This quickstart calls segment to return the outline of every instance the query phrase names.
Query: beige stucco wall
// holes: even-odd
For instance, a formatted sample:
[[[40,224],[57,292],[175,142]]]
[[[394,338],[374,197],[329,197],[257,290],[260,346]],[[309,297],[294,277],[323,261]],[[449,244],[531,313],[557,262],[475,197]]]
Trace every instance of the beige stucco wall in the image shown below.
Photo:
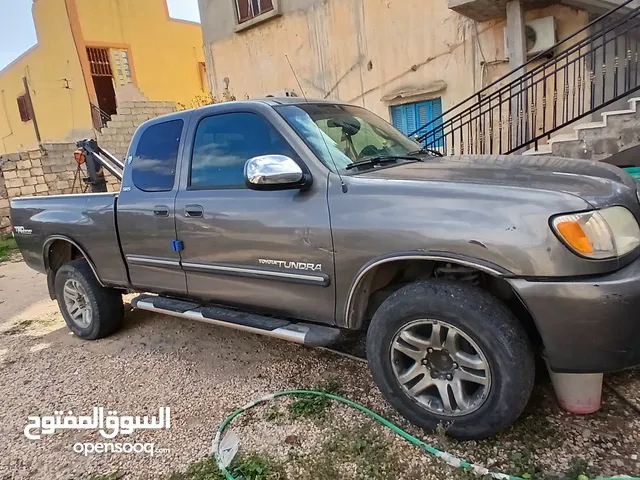
[[[412,101],[432,97],[441,97],[445,110],[472,94],[508,70],[504,49],[504,20],[476,23],[448,9],[445,0],[363,0],[359,1],[343,0],[310,1],[306,0],[285,0],[278,5],[282,15],[243,31],[233,32],[234,16],[231,0],[200,0],[200,5],[209,79],[215,95],[222,95],[227,83],[230,92],[239,99],[252,98],[284,89],[292,89],[300,96],[300,90],[285,57],[289,57],[307,97],[334,98],[362,105],[388,119],[391,103]],[[552,15],[556,17],[558,37],[565,37],[587,23],[587,13],[562,6],[554,6],[527,12],[527,19]],[[445,84],[445,89],[402,100],[388,100],[398,92],[434,89]]]

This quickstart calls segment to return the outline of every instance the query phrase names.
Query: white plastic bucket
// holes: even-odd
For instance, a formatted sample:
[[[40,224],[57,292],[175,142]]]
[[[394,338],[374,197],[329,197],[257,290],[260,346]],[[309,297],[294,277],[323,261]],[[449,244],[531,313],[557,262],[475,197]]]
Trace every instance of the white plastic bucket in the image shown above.
[[[602,388],[603,380],[603,374],[573,374],[553,372],[549,367],[547,362],[547,368],[551,378],[556,397],[561,408],[566,411],[573,414],[590,414],[598,411],[601,407]],[[546,355],[542,357],[546,360]]]

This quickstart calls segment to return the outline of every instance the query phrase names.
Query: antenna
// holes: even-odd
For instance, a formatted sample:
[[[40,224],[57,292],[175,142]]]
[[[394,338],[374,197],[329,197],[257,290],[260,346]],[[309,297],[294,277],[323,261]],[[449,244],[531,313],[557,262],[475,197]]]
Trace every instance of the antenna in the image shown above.
[[[313,123],[319,132],[331,160],[341,183],[342,192],[347,193],[348,189],[342,177],[335,161],[329,148],[325,138],[324,133],[314,121]],[[303,89],[295,71],[287,55],[285,53],[285,57],[288,63],[296,81],[306,103],[308,104],[310,103]]]

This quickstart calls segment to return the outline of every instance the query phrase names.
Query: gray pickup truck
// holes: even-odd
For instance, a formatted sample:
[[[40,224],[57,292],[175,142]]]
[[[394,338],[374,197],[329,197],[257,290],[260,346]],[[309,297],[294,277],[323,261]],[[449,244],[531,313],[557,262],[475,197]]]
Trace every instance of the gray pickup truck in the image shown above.
[[[428,430],[446,422],[450,434],[461,439],[479,439],[495,434],[514,422],[528,402],[534,381],[534,350],[544,347],[550,368],[558,372],[590,373],[614,371],[640,364],[640,205],[636,183],[625,171],[602,163],[538,156],[441,156],[410,139],[364,108],[333,102],[274,99],[234,102],[179,112],[144,123],[134,136],[126,159],[120,193],[13,198],[11,208],[15,236],[27,265],[47,275],[51,297],[56,299],[69,328],[80,338],[91,340],[115,333],[123,322],[123,292],[141,292],[132,304],[137,308],[221,325],[313,346],[330,346],[348,331],[366,331],[366,351],[373,378],[389,402],[409,421]]]

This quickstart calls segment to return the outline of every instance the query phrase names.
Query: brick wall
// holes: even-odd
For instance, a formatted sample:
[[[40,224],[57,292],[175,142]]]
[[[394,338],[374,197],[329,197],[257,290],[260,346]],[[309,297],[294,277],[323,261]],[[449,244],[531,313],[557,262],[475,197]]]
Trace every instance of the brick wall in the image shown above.
[[[25,195],[45,195],[81,193],[85,186],[81,179],[86,176],[86,169],[82,168],[82,173],[76,177],[77,165],[73,154],[77,147],[73,141],[64,143],[42,143],[40,149],[0,156],[0,234],[7,233],[9,228],[9,199]],[[117,113],[98,136],[99,145],[120,159],[124,159],[132,137],[139,125],[152,118],[175,111],[177,106],[172,102],[131,101],[121,103]],[[115,193],[120,190],[120,183],[106,171],[107,189]]]

